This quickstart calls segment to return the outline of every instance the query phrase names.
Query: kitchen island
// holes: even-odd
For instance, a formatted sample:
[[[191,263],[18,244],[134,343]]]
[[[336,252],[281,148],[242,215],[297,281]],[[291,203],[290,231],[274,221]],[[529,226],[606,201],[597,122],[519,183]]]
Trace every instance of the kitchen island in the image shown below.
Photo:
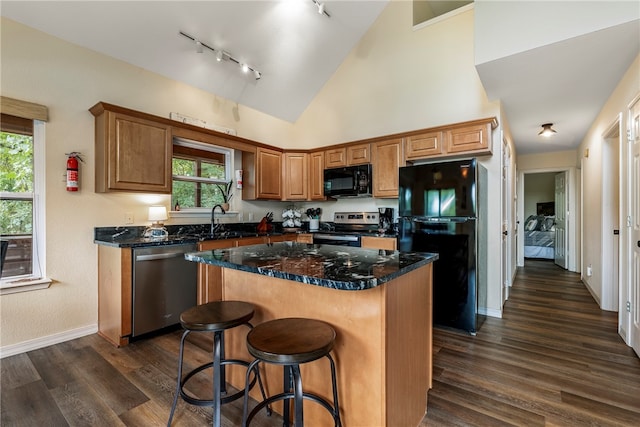
[[[436,254],[416,253],[285,242],[281,243],[187,253],[186,260],[222,267],[220,296],[224,300],[240,300],[253,303],[257,308],[252,323],[256,324],[277,318],[290,317],[305,317],[325,320],[337,330],[336,344],[333,351],[337,366],[340,407],[343,426],[417,426],[422,419],[427,405],[427,393],[432,381],[432,262],[438,258]],[[328,361],[321,359],[301,367],[304,389],[331,399],[331,385]],[[246,328],[235,328],[227,332],[225,345],[230,356],[250,359],[245,342]],[[305,401],[305,421],[310,426],[332,425],[331,416],[314,402]],[[265,376],[269,395],[282,390],[282,371],[278,366],[267,365]],[[235,386],[240,388],[245,378],[243,372],[230,372],[226,379]],[[281,404],[274,410],[281,412]]]

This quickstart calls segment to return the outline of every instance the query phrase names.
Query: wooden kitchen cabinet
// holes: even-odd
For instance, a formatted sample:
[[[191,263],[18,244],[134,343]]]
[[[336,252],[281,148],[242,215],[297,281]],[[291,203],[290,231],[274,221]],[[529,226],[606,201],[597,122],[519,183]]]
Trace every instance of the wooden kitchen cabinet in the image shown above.
[[[172,176],[172,145],[171,126],[166,124],[106,109],[105,104],[99,103],[90,109],[95,118],[95,192],[129,191],[171,194]]]
[[[445,149],[447,154],[491,154],[492,150],[492,128],[498,125],[494,118],[482,121],[472,122],[460,127],[453,127],[444,132],[444,141]]]
[[[441,155],[443,152],[443,133],[440,131],[433,131],[435,132],[430,132],[407,136],[405,139],[405,156],[406,160],[411,160],[425,158],[427,157]]]
[[[403,149],[403,141],[401,137],[393,139],[380,141],[372,144],[372,166],[373,196],[381,198],[394,198],[398,197],[399,188],[398,171],[399,167],[404,166]]]
[[[361,241],[361,247],[364,248],[374,249],[391,250],[397,250],[397,239],[393,237],[366,236],[362,236]]]
[[[209,302],[222,300],[222,269],[221,267],[200,263],[198,263],[198,268],[197,304],[200,305]],[[228,248],[237,246],[237,239],[225,239],[223,240],[209,240],[198,243],[198,251],[205,251]]]
[[[309,200],[325,200],[324,191],[324,179],[325,157],[324,151],[319,151],[310,153],[309,158]]]
[[[299,243],[313,244],[313,234],[307,233],[302,233],[297,235],[297,240],[295,240]]]
[[[284,234],[275,236],[269,236],[269,243],[273,243],[289,241],[296,241],[298,235],[294,233],[288,233]]]
[[[98,245],[98,334],[118,347],[127,345],[132,331],[132,294],[133,290],[132,279],[132,250],[128,248],[121,248]]]
[[[325,167],[327,168],[342,167],[347,165],[346,147],[339,148],[331,149],[325,151]]]
[[[326,168],[350,166],[370,163],[371,159],[371,146],[368,142],[364,144],[355,144],[344,147],[326,150],[325,153],[325,164]]]
[[[256,147],[255,152],[243,152],[242,165],[243,163],[243,185],[242,196],[243,200],[255,200],[257,199],[282,200],[282,153],[278,151],[262,147]]]
[[[283,155],[283,178],[284,196],[283,200],[307,200],[309,197],[309,154],[305,153],[299,153],[285,152]]]
[[[352,145],[347,147],[347,166],[366,164],[370,163],[371,159],[371,145],[368,143],[362,144]]]

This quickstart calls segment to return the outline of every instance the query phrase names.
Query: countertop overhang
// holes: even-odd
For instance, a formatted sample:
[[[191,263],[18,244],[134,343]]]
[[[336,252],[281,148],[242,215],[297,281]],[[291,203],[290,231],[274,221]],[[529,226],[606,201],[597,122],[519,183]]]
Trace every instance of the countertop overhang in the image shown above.
[[[195,252],[184,254],[187,260],[299,282],[303,284],[314,285],[340,290],[363,290],[376,287],[437,260],[439,255],[432,253],[405,252],[330,245],[316,245],[292,242],[283,242]]]

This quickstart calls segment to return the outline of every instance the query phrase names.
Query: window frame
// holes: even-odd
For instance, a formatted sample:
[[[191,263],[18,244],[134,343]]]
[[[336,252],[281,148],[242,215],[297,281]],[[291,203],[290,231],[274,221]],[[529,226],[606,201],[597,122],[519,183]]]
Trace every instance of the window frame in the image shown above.
[[[33,118],[33,186],[32,203],[33,209],[32,250],[32,273],[28,275],[13,276],[6,278],[0,278],[0,295],[33,290],[48,288],[51,282],[46,273],[46,211],[46,195],[45,191],[46,169],[45,136],[45,122]]]
[[[225,175],[225,179],[206,178],[195,176],[190,176],[174,175],[172,169],[172,181],[194,182],[198,183],[217,184],[223,185],[232,180],[234,168],[234,149],[180,138],[174,138],[173,145],[177,145],[202,151],[220,154],[224,156]],[[205,212],[209,213],[212,207],[181,207],[179,211],[172,211],[172,216],[177,216],[183,214]],[[211,161],[210,158],[193,155],[181,154],[173,154],[172,160],[175,158],[200,161]],[[172,200],[172,205],[176,202]],[[173,194],[170,196],[173,198]]]

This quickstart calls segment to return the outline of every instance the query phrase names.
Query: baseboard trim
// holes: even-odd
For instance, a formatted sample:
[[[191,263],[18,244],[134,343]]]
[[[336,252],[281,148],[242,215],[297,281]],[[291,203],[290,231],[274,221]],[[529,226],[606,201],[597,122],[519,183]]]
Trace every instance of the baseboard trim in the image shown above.
[[[97,324],[93,324],[78,328],[30,340],[24,341],[23,342],[0,347],[0,359],[49,346],[96,333],[98,330]]]

